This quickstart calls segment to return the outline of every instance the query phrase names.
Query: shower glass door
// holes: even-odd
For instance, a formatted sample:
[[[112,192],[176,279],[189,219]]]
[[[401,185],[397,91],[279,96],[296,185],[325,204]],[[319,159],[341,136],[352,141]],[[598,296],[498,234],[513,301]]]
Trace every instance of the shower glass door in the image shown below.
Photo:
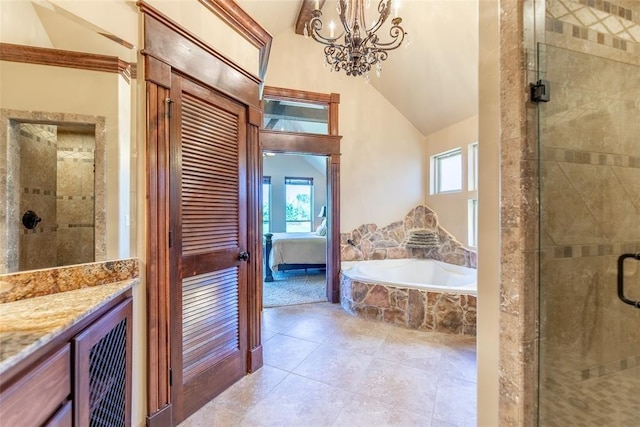
[[[540,283],[539,426],[640,426],[640,309],[624,302],[618,296],[618,263],[620,255],[629,254],[621,263],[625,298],[632,301],[640,301],[640,261],[633,255],[640,252],[640,68],[636,65],[543,44],[539,48],[540,78],[549,81],[551,100],[539,105],[540,203]]]

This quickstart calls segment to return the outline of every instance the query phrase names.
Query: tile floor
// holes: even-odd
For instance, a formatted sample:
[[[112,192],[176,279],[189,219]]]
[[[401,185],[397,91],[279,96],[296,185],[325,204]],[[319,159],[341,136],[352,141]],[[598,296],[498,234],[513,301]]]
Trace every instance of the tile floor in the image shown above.
[[[211,426],[404,426],[459,427],[476,425],[476,358],[474,338],[408,330],[353,317],[344,312],[339,305],[316,303],[265,309],[263,326],[264,367],[235,384],[182,423],[180,427]]]

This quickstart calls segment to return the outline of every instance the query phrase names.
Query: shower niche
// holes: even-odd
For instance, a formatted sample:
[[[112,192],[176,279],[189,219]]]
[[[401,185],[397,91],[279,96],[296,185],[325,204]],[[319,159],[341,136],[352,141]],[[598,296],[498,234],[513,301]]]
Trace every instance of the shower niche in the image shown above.
[[[6,247],[3,263],[7,273],[91,262],[102,259],[105,251],[104,226],[105,209],[104,204],[104,117],[65,117],[69,120],[43,121],[30,120],[24,116],[42,117],[43,113],[9,113],[5,111],[6,134],[7,153],[6,164],[7,170],[5,219],[0,223],[0,231]]]

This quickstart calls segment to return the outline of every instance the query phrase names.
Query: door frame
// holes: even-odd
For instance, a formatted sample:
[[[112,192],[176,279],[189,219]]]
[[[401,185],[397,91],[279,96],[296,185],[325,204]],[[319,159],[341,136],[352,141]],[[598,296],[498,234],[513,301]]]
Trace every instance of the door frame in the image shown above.
[[[262,150],[277,153],[300,154],[327,156],[329,161],[327,169],[327,255],[326,260],[327,300],[332,303],[340,303],[340,219],[339,215],[340,195],[340,144],[342,137],[338,133],[340,95],[336,93],[326,94],[277,87],[265,86],[263,98],[277,99],[306,102],[327,105],[329,109],[328,113],[329,134],[325,135],[288,132],[260,129],[260,139]]]
[[[146,86],[146,128],[147,196],[146,212],[147,234],[146,272],[147,296],[147,426],[172,426],[171,380],[170,340],[171,310],[169,265],[169,184],[169,116],[171,112],[170,90],[172,72],[178,72],[242,103],[247,108],[247,225],[248,251],[251,255],[247,270],[247,329],[248,347],[246,369],[251,373],[262,366],[261,323],[262,244],[258,202],[261,189],[261,161],[262,151],[258,137],[261,120],[260,95],[267,66],[272,37],[256,22],[231,0],[199,0],[203,5],[259,50],[260,63],[257,77],[230,61],[205,42],[143,1],[137,3],[143,16],[144,26],[144,47],[142,51]]]

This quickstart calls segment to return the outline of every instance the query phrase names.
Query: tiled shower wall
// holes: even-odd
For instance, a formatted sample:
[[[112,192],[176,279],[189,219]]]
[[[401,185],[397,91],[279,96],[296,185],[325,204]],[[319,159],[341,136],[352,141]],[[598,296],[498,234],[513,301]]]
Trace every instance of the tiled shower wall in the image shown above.
[[[56,126],[24,123],[15,125],[19,127],[17,132],[19,149],[18,159],[14,159],[20,166],[20,205],[19,218],[14,219],[13,224],[20,229],[19,238],[19,261],[18,265],[20,270],[28,270],[56,266],[56,234],[57,224],[56,201],[56,170],[57,134]],[[29,230],[24,227],[20,221],[22,216],[27,210],[33,211],[43,220],[33,229]]]
[[[19,123],[17,132],[19,144],[20,184],[20,215],[29,210],[33,211],[42,219],[33,230],[28,230],[17,220],[14,225],[20,229],[18,245],[19,256],[18,265],[7,271],[22,270],[20,271],[91,262],[94,262],[94,157],[95,137],[93,133],[70,132],[62,132],[54,125],[46,125],[27,123]]]
[[[624,304],[617,297],[617,259],[620,254],[640,252],[640,92],[640,2],[547,0],[546,45],[540,51],[540,67],[543,77],[552,83],[552,101],[541,106],[540,123],[541,155],[541,250],[540,327],[541,421],[569,422],[571,418],[559,419],[565,411],[557,405],[564,399],[558,394],[563,385],[578,392],[585,381],[638,368],[640,360],[640,311]],[[635,261],[627,264],[625,280],[640,299],[640,269]],[[604,415],[624,425],[638,423],[640,417],[608,409]],[[594,419],[584,425],[596,425],[604,419]],[[623,406],[624,394],[614,397]],[[629,414],[637,410],[631,402]]]
[[[57,212],[58,224],[57,247],[57,266],[94,262],[94,207],[95,203],[94,184],[94,164],[95,134],[92,128],[90,133],[72,132],[58,132],[57,174]]]
[[[638,112],[637,71],[620,76],[611,73],[609,66],[598,65],[595,56],[627,64],[616,70],[640,64],[638,29],[640,3],[635,0],[604,1],[600,0],[501,0],[499,13],[500,25],[500,82],[501,224],[500,346],[499,382],[500,386],[499,416],[501,425],[537,425],[538,353],[538,321],[545,322],[545,314],[538,318],[539,227],[538,206],[538,159],[541,155],[547,161],[556,161],[566,179],[575,184],[562,169],[589,167],[592,173],[609,170],[617,180],[616,172],[635,174],[636,154],[558,146],[538,152],[537,141],[538,134],[537,105],[529,102],[529,83],[539,79],[537,68],[548,70],[546,53],[538,57],[536,48],[539,43],[555,46],[548,53],[559,48],[574,51],[564,56],[584,54],[592,55],[582,65],[563,77],[566,81],[581,80],[579,102],[562,105],[566,89],[552,84],[550,108],[565,108],[555,116],[555,124],[565,121],[568,125],[565,135],[578,134],[588,138],[601,118],[616,119],[615,101],[610,100],[608,107],[589,105],[594,85],[599,92],[603,86],[621,84],[625,105]],[[544,250],[541,272],[549,278],[561,273],[556,284],[577,277],[584,287],[596,292],[605,292],[591,284],[612,274],[610,265],[598,273],[601,277],[593,278],[593,268],[613,250],[637,248],[636,242],[599,244],[572,241],[553,245],[553,250]],[[573,196],[589,210],[595,201],[584,197],[585,187],[573,189]],[[584,218],[569,209],[560,213],[572,216],[567,228],[579,226]],[[565,300],[565,304],[556,304],[578,315],[580,308],[573,300]],[[546,263],[549,257],[559,263],[568,260],[572,265],[554,269]],[[581,334],[594,327],[585,318],[579,329]],[[603,114],[595,114],[582,121],[578,121],[580,115],[587,116],[592,106]],[[587,191],[602,195],[608,188],[596,187]],[[603,307],[598,305],[590,314],[604,315]],[[621,127],[631,127],[628,117],[626,122],[616,121]],[[549,244],[549,238],[543,230],[543,245]],[[610,297],[604,300],[608,305],[616,296]],[[610,142],[613,136],[605,136],[604,142]],[[635,195],[634,204],[636,209],[639,198]],[[554,201],[564,196],[557,193]],[[552,311],[551,316],[563,316]],[[617,366],[627,366],[623,360]],[[612,209],[615,203],[605,208]]]
[[[640,252],[640,123],[640,2],[628,2],[549,0],[547,12],[547,47],[541,52],[543,76],[554,84],[552,102],[542,106],[540,128],[542,165],[541,198],[542,262],[542,339],[547,339],[546,346],[588,356],[584,363],[593,365],[604,364],[640,355],[640,329],[627,330],[623,325],[640,324],[640,311],[621,305],[616,296],[616,262],[618,255],[627,252]],[[640,283],[640,269],[630,264],[627,280],[631,283]],[[551,22],[562,22],[565,30],[568,24],[573,30],[559,33]],[[575,366],[576,370],[591,366]]]

